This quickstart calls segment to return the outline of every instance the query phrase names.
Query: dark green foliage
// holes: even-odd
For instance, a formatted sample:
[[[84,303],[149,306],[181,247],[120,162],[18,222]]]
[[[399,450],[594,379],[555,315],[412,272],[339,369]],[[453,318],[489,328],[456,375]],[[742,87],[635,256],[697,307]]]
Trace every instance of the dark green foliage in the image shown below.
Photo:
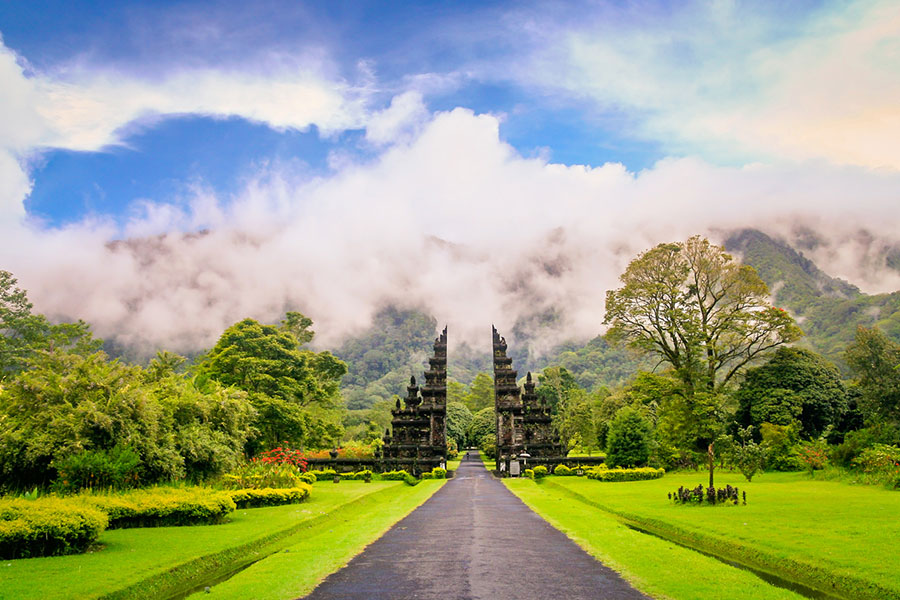
[[[647,419],[638,411],[632,407],[626,406],[618,411],[610,424],[607,442],[607,452],[606,463],[612,467],[633,467],[646,465],[650,455],[651,425]]]
[[[445,424],[446,424],[446,433],[448,440],[454,440],[458,447],[464,447],[468,446],[469,432],[474,417],[466,406],[459,402],[448,402]]]
[[[75,501],[50,497],[32,501],[20,499],[0,499],[0,558],[7,559],[71,554],[85,551],[99,536],[109,523],[106,514],[96,508]]]
[[[854,341],[847,349],[845,357],[858,381],[859,387],[862,392],[861,400],[865,412],[869,414],[874,421],[883,420],[900,423],[900,344],[890,339],[877,328],[869,329],[858,327]]]
[[[127,446],[117,445],[109,450],[86,450],[56,461],[53,464],[59,474],[54,488],[63,492],[71,492],[86,488],[112,488],[119,489],[135,485],[139,481],[140,456]]]
[[[564,344],[558,347],[547,356],[541,358],[541,364],[558,365],[564,368],[572,375],[579,386],[590,391],[598,390],[604,387],[619,387],[640,370],[649,370],[655,364],[650,358],[638,355],[623,348],[611,345],[603,336],[597,336],[584,345],[573,343]]]
[[[496,418],[493,406],[481,410],[474,414],[468,432],[468,443],[482,448],[484,437],[495,435],[496,429]]]
[[[830,426],[837,425],[847,408],[847,390],[841,381],[838,369],[818,354],[802,348],[783,347],[776,350],[762,366],[748,369],[736,395],[739,405],[736,419],[741,425],[759,427],[765,422],[781,425],[799,424],[799,434],[806,438],[816,438]]]
[[[336,350],[336,354],[350,366],[344,382],[345,385],[364,386],[379,379],[394,370],[407,365],[411,355],[417,352],[424,353],[430,350],[438,323],[433,317],[414,310],[403,310],[390,306],[380,311],[374,316],[372,326],[365,334],[348,340]],[[404,373],[402,378],[408,378],[410,374]],[[366,408],[364,406],[350,408]]]
[[[795,427],[788,425],[777,425],[769,423],[763,423],[761,427],[762,444],[767,456],[766,465],[768,469],[779,471],[793,471],[800,470],[802,466],[799,461],[799,440]]]
[[[494,390],[492,377],[487,373],[482,372],[476,375],[469,386],[463,401],[473,414],[486,408],[493,408],[494,404]]]

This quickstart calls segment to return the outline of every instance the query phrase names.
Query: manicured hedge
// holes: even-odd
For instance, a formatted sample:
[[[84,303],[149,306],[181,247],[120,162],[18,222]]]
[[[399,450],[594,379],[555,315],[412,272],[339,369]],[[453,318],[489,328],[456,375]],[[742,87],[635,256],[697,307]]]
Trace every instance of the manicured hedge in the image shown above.
[[[402,481],[409,477],[409,473],[405,470],[398,470],[396,471],[390,471],[379,474],[382,480],[395,480]]]
[[[317,481],[317,477],[311,473],[307,473],[300,474],[299,479],[303,482],[311,485]]]
[[[311,487],[301,483],[298,487],[286,489],[274,489],[270,488],[258,489],[248,489],[236,490],[228,492],[236,505],[239,509],[281,505],[301,502],[310,496]]]
[[[559,476],[571,476],[575,475],[575,471],[563,464],[559,464],[554,468],[553,474]]]
[[[311,470],[306,472],[314,476],[315,476],[317,481],[332,481],[336,474],[341,477],[334,469],[326,468],[328,469],[316,470]]]
[[[90,544],[95,542],[108,523],[107,515],[96,508],[84,505],[76,501],[51,497],[31,501],[22,499],[0,499],[0,558],[6,559],[71,554],[85,551]]]
[[[371,479],[372,477],[372,470],[362,470],[362,471],[347,473],[342,473],[341,476],[342,479],[353,480],[365,480],[367,477]]]
[[[542,479],[548,475],[548,470],[546,466],[542,465],[537,465],[533,470],[533,478],[537,480],[538,479]]]
[[[585,471],[588,478],[606,482],[620,482],[646,480],[660,478],[665,474],[665,470],[648,467],[626,469],[628,468],[618,468],[610,469],[598,467]]]
[[[110,495],[85,495],[80,497],[81,503],[98,508],[109,516],[109,528],[121,528],[210,524],[220,523],[237,508],[228,491],[218,492],[202,488],[150,488],[122,494]]]

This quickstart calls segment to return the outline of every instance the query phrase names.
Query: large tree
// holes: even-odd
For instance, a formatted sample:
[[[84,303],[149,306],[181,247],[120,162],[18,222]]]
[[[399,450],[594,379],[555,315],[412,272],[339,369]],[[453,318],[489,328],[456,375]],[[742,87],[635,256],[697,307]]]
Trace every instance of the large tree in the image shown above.
[[[320,447],[337,443],[342,433],[337,412],[340,408],[339,383],[346,370],[346,365],[328,352],[316,353],[299,347],[312,332],[297,338],[296,332],[307,332],[308,326],[300,313],[291,313],[281,328],[246,319],[228,328],[214,347],[196,366],[200,377],[208,377],[222,384],[246,391],[259,415],[255,424],[258,436],[247,448],[252,452],[287,441],[295,444]]]
[[[858,380],[862,395],[862,403],[869,421],[886,420],[900,423],[900,346],[876,328],[868,329],[860,326],[857,331],[855,341],[846,349],[845,358]]]
[[[634,259],[621,277],[623,287],[607,292],[605,323],[611,326],[607,335],[611,340],[625,342],[635,349],[657,355],[663,361],[669,363],[690,394],[696,391],[716,392],[729,383],[746,366],[779,346],[798,339],[802,333],[788,313],[771,305],[768,288],[752,267],[736,263],[724,249],[697,235],[684,242],[661,244]]]
[[[753,425],[756,431],[766,422],[782,425],[799,424],[800,433],[806,438],[815,438],[822,434],[829,425],[837,425],[847,406],[847,391],[841,380],[838,369],[823,357],[807,349],[783,347],[776,350],[765,364],[749,369],[736,394],[739,405],[737,419],[741,425]]]
[[[605,323],[609,325],[608,338],[612,341],[625,343],[641,352],[652,354],[671,366],[676,376],[683,384],[684,414],[697,416],[702,412],[717,412],[719,393],[748,365],[780,346],[798,339],[803,334],[788,313],[771,305],[768,288],[751,266],[738,264],[723,248],[695,235],[685,242],[661,244],[641,254],[630,263],[621,277],[623,287],[607,292]],[[712,485],[713,477],[715,427],[704,427],[708,432],[696,440],[697,445],[706,444]]]

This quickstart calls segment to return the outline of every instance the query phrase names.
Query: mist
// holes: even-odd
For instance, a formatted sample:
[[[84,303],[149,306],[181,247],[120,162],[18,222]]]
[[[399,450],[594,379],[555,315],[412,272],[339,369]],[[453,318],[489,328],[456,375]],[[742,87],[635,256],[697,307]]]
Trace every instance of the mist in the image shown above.
[[[585,340],[603,332],[604,292],[615,287],[629,260],[654,245],[704,233],[719,242],[731,230],[752,226],[793,243],[830,275],[842,277],[871,293],[900,289],[900,272],[887,267],[886,257],[900,246],[897,229],[899,173],[815,162],[722,168],[695,158],[670,158],[636,173],[615,162],[593,167],[522,157],[499,136],[500,117],[460,109],[423,116],[368,163],[345,162],[326,177],[310,177],[307,170],[291,164],[265,165],[235,195],[221,196],[199,184],[183,197],[140,202],[125,227],[103,220],[89,220],[55,229],[21,216],[28,188],[20,183],[2,190],[5,215],[0,233],[0,267],[14,272],[39,311],[56,320],[86,319],[97,334],[147,354],[161,348],[188,353],[211,346],[226,327],[245,317],[276,323],[287,310],[299,310],[314,320],[318,347],[332,347],[370,325],[373,314],[386,304],[422,309],[449,326],[451,346],[464,341],[477,350],[489,351],[488,325],[494,324],[510,339],[514,325],[546,312],[559,317],[535,335],[532,350],[540,352],[563,340]]]

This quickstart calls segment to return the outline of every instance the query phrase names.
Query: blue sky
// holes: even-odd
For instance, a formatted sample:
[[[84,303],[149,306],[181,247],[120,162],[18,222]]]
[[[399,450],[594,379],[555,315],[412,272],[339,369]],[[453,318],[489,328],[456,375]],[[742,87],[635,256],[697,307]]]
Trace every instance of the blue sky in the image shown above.
[[[893,1],[637,2],[0,2],[0,267],[15,271],[42,309],[59,318],[86,317],[104,334],[185,348],[208,342],[222,326],[246,315],[274,318],[286,307],[301,308],[338,335],[364,325],[374,309],[401,296],[463,326],[505,311],[513,322],[533,310],[563,307],[563,336],[591,336],[600,328],[602,296],[630,256],[657,242],[744,226],[760,227],[789,240],[811,226],[830,240],[815,257],[830,271],[872,290],[898,289],[900,282],[880,270],[880,256],[896,242],[900,140],[900,16]],[[561,279],[546,279],[545,254],[566,265]],[[201,242],[179,235],[207,231]],[[201,320],[185,306],[210,312]]]

